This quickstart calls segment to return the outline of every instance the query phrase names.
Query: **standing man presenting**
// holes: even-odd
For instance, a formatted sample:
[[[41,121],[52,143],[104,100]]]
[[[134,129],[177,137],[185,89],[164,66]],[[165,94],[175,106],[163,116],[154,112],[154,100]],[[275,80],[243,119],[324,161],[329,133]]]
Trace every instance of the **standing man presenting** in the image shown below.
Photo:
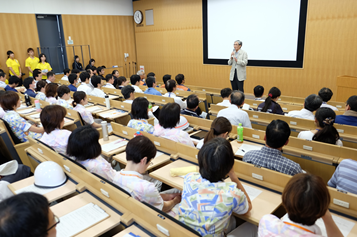
[[[248,57],[246,52],[241,49],[242,45],[242,41],[238,40],[234,42],[234,49],[228,62],[228,65],[231,65],[230,79],[233,91],[234,90],[239,90],[243,92],[244,92],[244,81],[246,78],[246,66],[248,62]]]

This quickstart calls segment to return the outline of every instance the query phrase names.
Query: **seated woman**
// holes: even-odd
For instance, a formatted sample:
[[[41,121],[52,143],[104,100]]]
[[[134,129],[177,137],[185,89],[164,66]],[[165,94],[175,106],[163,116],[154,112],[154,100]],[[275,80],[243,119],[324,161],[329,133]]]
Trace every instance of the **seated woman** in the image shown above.
[[[165,87],[167,91],[167,93],[162,96],[167,97],[174,98],[175,103],[176,103],[180,106],[181,110],[187,108],[187,106],[186,102],[183,102],[181,98],[177,97],[175,93],[177,86],[176,81],[171,79],[165,83]]]
[[[58,103],[57,98],[57,91],[58,85],[55,83],[50,83],[46,86],[45,91],[46,99],[45,101],[51,104],[56,104]]]
[[[315,123],[316,129],[308,131],[303,131],[298,134],[298,138],[301,138],[307,140],[312,140],[331,144],[335,144],[340,146],[344,146],[343,145],[342,141],[338,138],[340,138],[339,134],[335,127],[333,126],[336,116],[335,112],[331,109],[327,107],[321,107],[316,111],[315,116]]]
[[[36,89],[35,89],[37,93],[36,97],[35,98],[35,99],[45,101],[46,99],[45,91],[47,84],[48,83],[44,80],[40,80],[42,81],[38,81],[36,85]]]
[[[282,194],[282,204],[287,212],[288,217],[285,221],[271,214],[266,215],[260,220],[258,233],[260,237],[271,236],[287,237],[294,236],[303,236],[310,237],[322,235],[321,230],[316,224],[317,219],[322,218],[326,228],[327,236],[330,237],[341,237],[343,236],[334,221],[328,209],[330,202],[330,195],[325,183],[320,177],[310,174],[303,173],[294,175],[286,185]]]
[[[99,143],[99,132],[95,129],[88,125],[86,125],[75,129],[69,137],[67,148],[67,155],[73,157],[78,162],[84,166],[89,172],[94,173],[112,182],[113,182],[114,178],[118,173],[117,171],[112,168],[110,163],[101,156],[101,146]]]
[[[259,104],[258,108],[256,109],[260,112],[265,112],[269,113],[285,115],[281,107],[276,101],[280,98],[281,94],[280,90],[276,87],[272,87],[269,92],[268,96],[263,103]]]
[[[64,129],[62,129],[64,125],[64,119],[67,113],[66,109],[59,105],[50,105],[45,107],[44,107],[40,115],[40,119],[43,126],[45,132],[42,137],[41,141],[48,145],[58,152],[64,154],[66,154],[67,145],[69,136],[71,135],[71,131]]]
[[[88,100],[85,92],[81,91],[78,91],[73,94],[73,100],[72,104],[74,108],[74,110],[78,111],[85,123],[92,126],[94,128],[101,128],[101,125],[95,122],[91,113],[85,109],[84,104],[85,106],[88,102]]]
[[[147,119],[149,119],[148,113],[149,111],[148,107],[149,103],[147,99],[143,97],[139,97],[135,99],[134,100],[132,104],[131,109],[132,118],[127,125],[127,126],[138,130],[141,131],[147,132],[151,134],[154,132],[154,127],[150,124],[148,123]]]
[[[160,112],[159,119],[159,124],[155,125],[153,135],[160,137],[166,138],[171,140],[185,144],[185,145],[194,146],[194,145],[188,133],[179,129],[175,128],[178,123],[179,123],[180,119],[180,110],[181,112],[180,106],[176,103],[166,103],[168,104],[164,105]]]
[[[178,213],[180,221],[199,232],[203,236],[207,235],[214,236],[223,236],[233,230],[236,224],[233,212],[239,215],[243,215],[247,213],[252,209],[252,205],[250,199],[235,173],[233,168],[234,162],[234,154],[230,143],[224,138],[217,137],[204,144],[198,155],[199,172],[188,173],[184,178],[184,184],[181,203],[178,206]],[[223,182],[228,173],[232,182]],[[249,234],[239,232],[240,236],[249,236]],[[256,233],[256,227],[252,227],[254,232]],[[246,223],[244,225],[251,226]]]
[[[121,89],[129,84],[129,82],[124,76],[120,76],[117,81],[116,87],[117,89]]]
[[[8,123],[11,128],[12,132],[23,142],[27,142],[27,137],[29,137],[37,139],[41,138],[44,131],[44,129],[31,124],[19,115],[16,111],[21,105],[21,101],[18,94],[12,91],[6,91],[1,100],[0,103],[5,112],[3,119]]]
[[[218,117],[212,122],[210,130],[206,135],[205,138],[200,140],[196,147],[199,149],[201,149],[204,143],[205,143],[216,137],[221,137],[225,139],[228,137],[229,132],[233,131],[232,130],[232,126],[228,119],[227,119],[224,117]]]
[[[70,103],[66,102],[71,98],[69,86],[68,88],[66,85],[62,85],[57,88],[57,94],[59,98],[58,99],[58,105],[59,105],[65,108],[69,109],[73,109],[72,105]]]

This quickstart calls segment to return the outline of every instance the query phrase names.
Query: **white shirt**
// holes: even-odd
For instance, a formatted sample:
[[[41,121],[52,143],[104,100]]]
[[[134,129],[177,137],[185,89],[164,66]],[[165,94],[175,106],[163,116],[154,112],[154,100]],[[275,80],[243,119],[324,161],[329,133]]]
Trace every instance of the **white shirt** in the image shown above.
[[[133,100],[126,100],[122,102],[132,104],[133,102]]]
[[[0,87],[5,88],[6,87],[6,83],[2,81],[0,81]]]
[[[108,83],[102,87],[107,88],[115,89],[115,88],[112,84]]]
[[[163,95],[165,97],[174,98],[175,103],[179,104],[181,108],[181,110],[184,109],[188,108],[187,107],[187,106],[186,102],[183,102],[182,99],[176,96],[175,93],[169,92]]]
[[[3,118],[4,114],[5,116],[5,111],[3,110],[1,106],[0,107],[0,118]]]
[[[51,80],[46,79],[46,82],[49,84],[54,82],[49,81]]]
[[[68,77],[69,76],[65,75],[61,78],[61,80],[65,80],[68,81]]]
[[[299,138],[311,141],[313,137],[315,134],[313,132],[309,131],[303,131],[298,134],[298,138]],[[343,146],[343,144],[341,140],[340,139],[336,141],[336,145]]]
[[[229,107],[231,104],[229,100],[230,99],[225,99],[221,102],[216,104],[219,106],[224,106]]]
[[[249,118],[248,113],[240,109],[239,109],[237,105],[232,104],[227,108],[219,111],[217,117],[224,117],[228,119],[232,125],[239,125],[241,122],[243,127],[252,128],[251,123]]]
[[[136,93],[144,93],[138,86],[134,85],[131,86],[134,88]]]
[[[82,85],[78,86],[77,91],[82,91],[86,93],[88,96],[92,90],[92,89],[89,84],[82,83],[80,84]]]
[[[203,139],[199,140],[199,141],[196,146],[197,149],[201,149],[204,144],[204,139]]]
[[[330,105],[325,102],[323,102],[320,107],[326,107],[331,109],[335,111],[339,111],[338,110],[335,106]]]
[[[265,100],[260,97],[257,97],[253,100],[257,101],[261,101],[264,102]]]
[[[95,88],[88,94],[90,95],[98,97],[105,98],[106,95],[101,89]]]
[[[300,110],[297,110],[291,111],[285,116],[290,116],[290,117],[306,119],[312,120],[316,119],[315,118],[314,113],[304,108]]]

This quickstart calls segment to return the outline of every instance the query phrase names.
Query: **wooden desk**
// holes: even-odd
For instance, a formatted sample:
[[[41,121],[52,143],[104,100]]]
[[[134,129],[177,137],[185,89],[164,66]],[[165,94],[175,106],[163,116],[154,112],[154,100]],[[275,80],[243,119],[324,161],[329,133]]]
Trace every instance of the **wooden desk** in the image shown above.
[[[126,146],[125,146],[118,148],[109,152],[106,152],[102,150],[102,154],[107,157],[110,157],[116,154],[124,152],[126,148]],[[120,137],[115,135],[112,135],[108,136],[109,140],[108,141],[104,141],[103,138],[99,139],[99,141],[100,145],[104,145],[115,141],[117,140],[121,140],[124,139]]]
[[[263,147],[263,145],[254,143],[247,141],[243,141],[243,143],[238,143],[237,140],[234,140],[230,142],[232,146],[233,152],[235,154],[237,152],[241,145],[245,144],[248,145],[252,145],[256,146]],[[242,158],[244,157],[238,156],[236,157],[240,157]]]
[[[127,234],[132,233],[138,236],[143,237],[149,237],[151,236],[147,234],[136,226],[135,225],[131,225],[131,226],[127,228],[115,235],[112,237],[122,237],[126,235]]]
[[[55,190],[43,195],[44,196],[48,199],[49,203],[57,200],[64,197],[76,192],[76,186],[72,181],[68,180],[67,183]],[[14,183],[8,185],[8,187],[15,195],[16,191],[34,184],[34,176],[32,176]]]
[[[120,216],[111,209],[105,205],[100,201],[88,193],[86,192],[78,195],[51,207],[50,207],[53,212],[56,216],[61,217],[79,208],[88,204],[89,203],[93,203],[97,205],[108,213],[111,216],[88,229],[75,236],[78,237],[98,236],[112,229],[120,224]]]
[[[151,161],[153,164],[148,167],[147,170],[150,170],[161,165],[166,163],[166,162],[170,161],[170,156],[166,155],[167,154],[163,154],[151,160]],[[126,157],[126,153],[124,152],[122,153],[117,155],[112,158],[122,164],[126,165],[127,163]]]
[[[94,115],[96,115],[100,113],[108,110],[105,106],[101,105],[96,105],[92,106],[89,106],[85,108]],[[98,108],[98,110],[92,111],[90,111],[92,107],[93,110],[94,107]]]
[[[114,120],[118,118],[119,118],[123,117],[130,114],[126,112],[120,112],[116,110],[110,109],[112,110],[108,110],[101,112],[97,113],[97,116],[101,117],[101,118],[110,120]]]

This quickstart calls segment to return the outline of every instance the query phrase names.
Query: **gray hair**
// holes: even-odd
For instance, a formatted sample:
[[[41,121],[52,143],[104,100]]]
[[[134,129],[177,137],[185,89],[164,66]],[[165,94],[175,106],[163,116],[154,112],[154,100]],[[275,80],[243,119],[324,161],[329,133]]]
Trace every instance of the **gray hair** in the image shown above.
[[[242,46],[242,41],[238,40],[237,40],[233,42],[236,43],[237,43]]]
[[[137,75],[141,76],[145,74],[144,71],[140,70],[137,72]]]

